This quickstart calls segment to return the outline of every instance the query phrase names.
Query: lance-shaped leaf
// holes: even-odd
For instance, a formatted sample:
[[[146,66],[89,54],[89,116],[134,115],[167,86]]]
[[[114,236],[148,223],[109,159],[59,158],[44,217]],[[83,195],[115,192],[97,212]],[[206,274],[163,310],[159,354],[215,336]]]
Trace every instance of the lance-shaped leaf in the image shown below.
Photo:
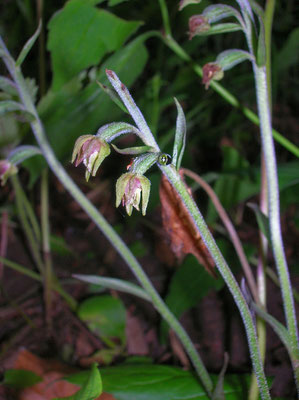
[[[224,378],[228,365],[229,360],[228,353],[225,352],[224,355],[224,360],[223,365],[218,377],[217,383],[212,395],[212,400],[225,400],[224,387]]]
[[[116,95],[116,92],[110,88],[98,81],[96,81],[97,83],[100,87],[110,98],[122,111],[128,114],[128,110],[126,108]]]
[[[242,30],[242,27],[237,23],[224,23],[220,24],[213,25],[208,29],[210,30],[204,30],[198,33],[197,34],[197,35],[204,36],[214,35],[219,34],[233,32],[237,31]]]
[[[256,204],[252,203],[247,203],[247,206],[253,210],[255,214],[259,229],[267,239],[270,244],[271,242],[271,236],[270,232],[269,221],[268,217],[264,214]]]
[[[137,285],[125,280],[113,278],[103,277],[93,275],[73,274],[72,276],[75,278],[88,283],[110,289],[116,290],[134,295],[148,301],[151,301],[151,299],[144,289]]]
[[[236,65],[244,61],[248,60],[253,61],[254,57],[249,53],[245,51],[236,49],[230,49],[220,53],[216,59],[216,63],[220,66],[223,71],[228,70],[232,68]]]
[[[172,162],[177,170],[180,168],[181,163],[184,152],[185,147],[186,135],[186,121],[184,113],[182,108],[180,104],[177,100],[178,99],[174,98],[176,104],[178,115],[177,114],[176,126],[176,130],[174,144]]]
[[[19,146],[10,152],[7,158],[12,164],[17,165],[21,163],[25,160],[36,155],[42,155],[41,151],[38,147],[30,145],[22,145],[24,146]]]
[[[18,95],[18,94],[15,83],[14,82],[7,78],[3,76],[0,76],[0,90],[4,91],[4,92],[14,96]]]
[[[37,29],[31,38],[26,42],[19,55],[16,61],[16,65],[17,67],[21,65],[29,52],[33,46],[36,40],[39,35],[41,30],[42,24],[41,19],[40,21]]]
[[[10,100],[0,101],[0,115],[2,115],[9,112],[18,112],[23,116],[24,116],[27,121],[31,121],[35,119],[34,115],[25,109],[23,105],[17,102]]]
[[[239,12],[233,7],[227,5],[221,4],[216,4],[208,7],[204,9],[202,15],[208,19],[209,23],[214,23],[219,21],[225,18],[231,17],[235,17],[240,23],[243,27],[244,26],[244,22]]]
[[[139,155],[145,153],[151,152],[155,152],[155,148],[154,150],[151,146],[136,146],[134,147],[121,149],[116,146],[117,145],[111,144],[115,151],[119,153],[119,154],[128,155]]]
[[[263,66],[265,66],[266,62],[266,53],[265,34],[265,29],[263,19],[259,16],[258,15],[260,29],[258,39],[257,51],[256,58],[257,65],[260,67]]]
[[[241,9],[243,15],[246,14],[250,17],[250,18],[254,23],[254,18],[250,2],[247,0],[236,0],[238,3]]]
[[[98,130],[96,136],[104,140],[108,143],[109,143],[121,135],[126,134],[132,133],[137,135],[138,136],[143,140],[143,136],[141,132],[134,126],[130,124],[123,122],[113,122],[115,123],[110,123],[103,126]]]
[[[179,5],[179,11],[180,11],[185,7],[189,5],[196,4],[198,4],[202,1],[200,0],[180,0]]]

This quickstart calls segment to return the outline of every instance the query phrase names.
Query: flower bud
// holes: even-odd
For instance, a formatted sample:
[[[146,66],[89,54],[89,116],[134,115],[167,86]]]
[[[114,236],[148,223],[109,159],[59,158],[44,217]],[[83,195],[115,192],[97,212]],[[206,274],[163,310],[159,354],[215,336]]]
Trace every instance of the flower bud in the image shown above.
[[[210,62],[212,63],[208,63],[203,66],[203,74],[202,83],[205,84],[205,89],[208,89],[210,84],[212,80],[220,80],[224,77],[224,73],[220,65],[216,63]]]
[[[126,211],[129,216],[131,216],[134,206],[139,212],[139,206],[142,193],[142,214],[145,215],[149,199],[150,190],[151,182],[143,175],[129,172],[124,174],[117,180],[116,187],[116,208],[121,204],[126,207]]]
[[[17,167],[9,161],[7,160],[0,160],[0,173],[1,185],[4,186],[8,178],[13,175],[17,173],[18,171]]]
[[[202,15],[193,15],[189,20],[189,40],[191,40],[194,36],[198,35],[203,32],[207,32],[210,28],[210,25],[208,19]]]
[[[86,181],[90,180],[89,179],[90,175],[95,176],[98,169],[103,161],[111,152],[110,147],[107,142],[93,135],[83,135],[78,138],[75,144],[72,157],[72,163],[75,162],[76,168],[82,161],[86,167]]]

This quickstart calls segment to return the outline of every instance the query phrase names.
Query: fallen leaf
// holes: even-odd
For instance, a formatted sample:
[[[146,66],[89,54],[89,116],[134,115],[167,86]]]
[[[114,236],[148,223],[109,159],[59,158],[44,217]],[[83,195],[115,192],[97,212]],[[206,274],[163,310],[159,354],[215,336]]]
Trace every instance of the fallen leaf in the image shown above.
[[[159,191],[160,195],[162,220],[165,233],[171,248],[179,263],[181,263],[187,254],[193,254],[197,259],[213,277],[217,277],[214,270],[215,264],[196,227],[185,206],[175,190],[165,177],[163,174]]]

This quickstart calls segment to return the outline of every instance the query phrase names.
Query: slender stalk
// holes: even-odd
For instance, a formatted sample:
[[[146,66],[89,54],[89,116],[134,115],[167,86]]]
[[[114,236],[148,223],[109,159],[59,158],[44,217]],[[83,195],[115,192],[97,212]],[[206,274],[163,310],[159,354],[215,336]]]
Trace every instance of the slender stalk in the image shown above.
[[[165,33],[167,36],[171,36],[171,28],[169,19],[169,15],[167,6],[165,2],[165,0],[159,0],[159,3],[162,16],[163,24],[165,32]]]
[[[175,332],[181,341],[193,364],[195,369],[198,374],[207,393],[211,396],[213,384],[204,365],[191,340],[182,326],[165,304],[145,273],[137,260],[119,236],[99,212],[73,182],[57,159],[47,140],[43,126],[40,120],[35,107],[32,102],[25,82],[20,69],[15,67],[14,62],[0,37],[0,45],[3,49],[5,53],[4,61],[17,86],[20,97],[26,109],[34,115],[35,119],[31,124],[32,130],[43,154],[47,161],[49,166],[64,186],[103,233],[117,251],[126,262],[142,286],[151,297],[153,304],[157,310]]]
[[[46,315],[46,320],[48,328],[51,329],[51,310],[52,296],[51,292],[53,271],[52,273],[52,264],[50,248],[50,238],[49,215],[49,204],[48,181],[48,168],[46,168],[42,171],[41,180],[41,216],[42,238],[42,246],[44,262],[44,296]]]
[[[259,298],[256,283],[254,278],[249,264],[246,257],[242,244],[234,227],[227,213],[224,208],[220,202],[218,197],[210,185],[205,181],[197,174],[185,168],[181,168],[181,170],[184,174],[184,175],[188,176],[201,185],[201,186],[208,195],[213,203],[230,237],[237,254],[241,265],[247,280],[249,287],[254,298],[257,303],[259,303]]]
[[[43,281],[43,277],[39,274],[17,263],[0,256],[0,262],[4,265],[22,274],[42,283]],[[68,304],[74,312],[77,308],[77,304],[76,300],[65,291],[64,291],[60,285],[55,282],[52,282],[53,288],[57,293],[61,295],[61,296]]]
[[[266,65],[267,77],[268,97],[269,95],[270,110],[272,107],[272,89],[271,91],[272,85],[272,77],[271,70],[272,72],[271,63],[271,51],[272,47],[271,45],[272,31],[272,27],[276,0],[267,0],[266,2],[264,22],[265,28],[265,36],[266,58]]]
[[[24,199],[26,196],[21,186],[17,175],[13,175],[11,178],[12,183],[15,191],[17,208],[19,217],[25,234],[28,241],[32,256],[40,273],[43,273],[44,266],[40,255],[38,242],[37,243],[33,232],[27,217],[24,205]]]
[[[268,99],[267,76],[265,67],[260,67],[253,65],[255,75],[257,99],[258,108],[261,124],[261,135],[263,152],[265,156],[268,192],[269,222],[270,226],[272,245],[274,253],[277,270],[281,285],[284,307],[288,330],[292,341],[291,345],[295,353],[298,348],[298,338],[297,325],[291,284],[286,260],[284,250],[281,232],[280,221],[279,192],[277,174],[277,169],[275,152],[271,126],[270,107]],[[299,390],[299,382],[297,382],[297,387]]]
[[[239,310],[245,326],[252,363],[257,379],[262,399],[270,399],[269,391],[260,356],[256,333],[255,327],[253,322],[252,317],[245,299],[241,292],[239,287],[224,258],[209,230],[203,218],[194,201],[189,194],[178,173],[172,165],[167,166],[160,166],[160,168],[180,196],[188,211],[199,231],[203,240],[214,260],[219,271],[226,283],[232,295]]]

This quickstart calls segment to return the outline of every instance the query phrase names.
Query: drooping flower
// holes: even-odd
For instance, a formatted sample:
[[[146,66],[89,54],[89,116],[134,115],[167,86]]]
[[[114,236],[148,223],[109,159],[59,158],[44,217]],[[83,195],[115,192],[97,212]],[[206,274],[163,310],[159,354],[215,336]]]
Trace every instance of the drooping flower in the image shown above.
[[[202,83],[205,84],[205,89],[208,89],[210,84],[212,80],[220,80],[224,77],[224,73],[220,65],[214,62],[210,62],[212,63],[208,63],[203,66],[203,74]]]
[[[189,40],[191,40],[194,36],[199,35],[204,32],[206,32],[210,29],[210,25],[208,20],[205,16],[201,15],[193,15],[189,20]]]
[[[105,141],[93,135],[84,135],[79,137],[75,143],[72,158],[72,163],[75,162],[76,168],[82,161],[86,167],[86,172],[85,177],[88,182],[90,175],[95,176],[98,169],[103,161],[111,152],[109,144]]]
[[[134,206],[139,212],[139,206],[142,193],[142,214],[145,215],[149,199],[150,189],[151,184],[149,180],[143,175],[129,172],[124,174],[117,180],[116,187],[116,208],[121,204],[126,207],[126,211],[129,216],[131,216]]]
[[[13,175],[17,173],[18,171],[17,167],[9,161],[7,160],[0,160],[0,173],[1,185],[4,186],[8,178]]]

